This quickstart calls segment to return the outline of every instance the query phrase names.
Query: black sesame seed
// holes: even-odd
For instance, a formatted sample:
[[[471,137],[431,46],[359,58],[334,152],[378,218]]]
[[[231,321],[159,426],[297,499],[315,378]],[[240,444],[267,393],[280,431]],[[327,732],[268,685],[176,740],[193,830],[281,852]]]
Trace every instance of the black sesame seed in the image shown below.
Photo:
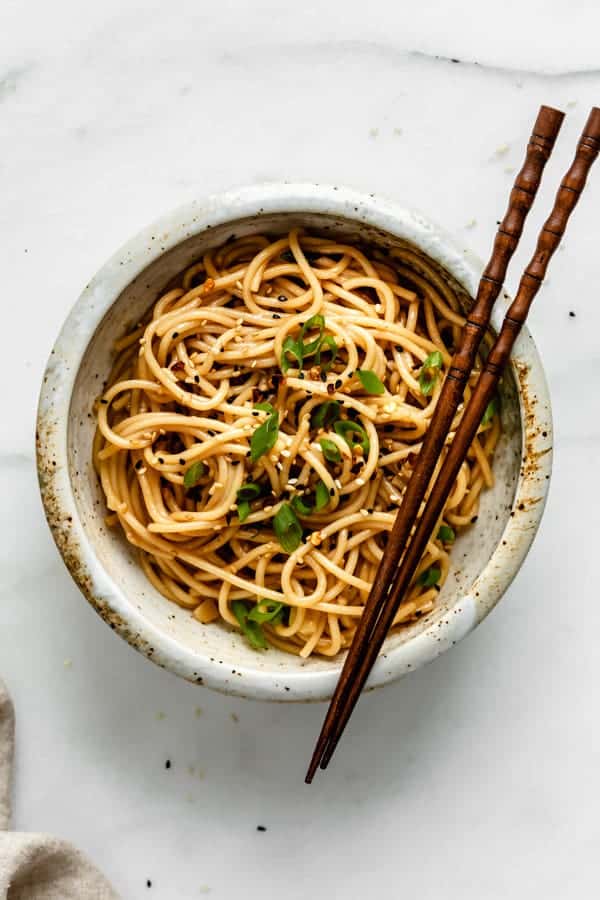
[[[257,410],[252,410],[252,414],[253,416],[257,416],[259,415],[259,411]]]
[[[335,496],[335,489],[331,488],[330,491],[330,496],[333,497]]]
[[[106,404],[109,402],[105,399],[101,399],[100,401],[102,404]]]
[[[320,380],[323,382],[325,382],[327,378],[326,373],[322,372],[320,374]]]
[[[135,464],[135,468],[136,470],[140,470],[141,469],[143,465],[143,461],[141,460],[137,460]]]
[[[299,374],[299,378],[300,380],[304,380],[305,376],[304,372],[300,372]]]
[[[279,319],[282,317],[279,314],[275,313],[273,313],[272,316],[273,319]]]
[[[342,381],[341,379],[337,379],[335,382],[335,388],[338,389],[342,387]]]
[[[478,516],[476,515],[471,518],[471,524],[473,524],[477,522],[478,518]]]
[[[370,508],[367,510],[368,514],[372,514],[374,513],[374,509],[372,508]]]
[[[281,294],[276,298],[281,302],[285,302],[287,299],[285,295]]]
[[[165,767],[166,769],[170,769],[171,767],[171,763],[170,759],[167,759],[165,763]]]
[[[152,886],[152,881],[149,879],[148,878],[146,882],[147,888],[151,888]]]
[[[569,317],[575,318],[576,315],[574,311],[570,311],[569,313]]]
[[[175,339],[179,336],[179,332],[173,332],[172,338]]]
[[[184,458],[180,458],[179,461],[180,465],[185,465],[185,461],[186,462]]]
[[[390,433],[394,431],[395,426],[391,424],[386,424],[383,429],[385,433]]]
[[[199,383],[200,381],[200,377],[197,375],[195,375],[194,378],[195,383]]]
[[[258,825],[256,830],[260,832],[266,832],[266,827],[262,825]]]
[[[159,457],[158,459],[158,463],[160,464],[164,464],[164,458]]]

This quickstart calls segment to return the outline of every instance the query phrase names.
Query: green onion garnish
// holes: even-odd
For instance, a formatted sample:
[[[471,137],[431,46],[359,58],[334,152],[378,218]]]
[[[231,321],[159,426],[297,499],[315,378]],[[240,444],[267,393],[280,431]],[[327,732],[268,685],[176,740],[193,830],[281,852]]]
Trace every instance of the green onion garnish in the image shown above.
[[[323,438],[319,440],[319,442],[325,459],[330,462],[337,463],[341,462],[341,454],[339,449],[335,443],[329,439]]]
[[[433,391],[438,379],[443,360],[442,355],[439,351],[434,351],[427,356],[422,365],[418,378],[421,393],[426,396],[430,395]]]
[[[303,355],[305,357],[310,356],[318,352],[322,342],[325,325],[325,318],[320,314],[316,314],[308,319],[302,326],[298,343],[302,345]],[[304,338],[307,332],[318,328],[319,333],[316,339],[304,345]]]
[[[201,461],[197,461],[188,468],[184,474],[183,482],[185,489],[190,489],[194,487],[198,484],[205,472],[205,464]]]
[[[260,624],[258,622],[249,620],[250,613],[246,604],[243,601],[237,600],[231,604],[231,609],[237,620],[243,633],[247,638],[251,646],[255,649],[266,649],[268,645]]]
[[[252,407],[256,410],[267,412],[271,414],[275,411],[271,403],[267,402],[262,403],[257,403]]]
[[[315,492],[315,511],[318,512],[325,507],[329,503],[330,497],[329,489],[321,479],[317,484]]]
[[[240,487],[237,492],[237,505],[239,521],[243,523],[251,512],[250,501],[254,500],[260,496],[261,492],[261,486],[253,482],[248,482]]]
[[[282,547],[287,553],[291,553],[299,547],[302,542],[302,527],[291,505],[286,503],[282,505],[273,520],[273,525],[275,533]]]
[[[286,374],[292,364],[289,358],[289,353],[296,360],[298,369],[302,367],[303,359],[303,346],[301,341],[297,341],[289,335],[285,340],[282,347],[282,353],[280,366],[283,373]]]
[[[417,584],[424,587],[431,587],[437,584],[441,576],[441,570],[436,566],[431,566],[422,572],[417,579]]]
[[[308,494],[303,495],[296,495],[292,498],[291,503],[293,510],[301,516],[308,516],[312,514],[313,510],[312,497]]]
[[[250,446],[250,457],[252,462],[256,462],[261,456],[271,450],[275,444],[277,440],[279,432],[279,416],[277,412],[272,412],[266,421],[255,430],[252,436]]]
[[[248,615],[248,620],[252,622],[256,622],[260,624],[268,622],[274,624],[278,624],[282,617],[284,606],[282,603],[267,599],[260,599],[256,605],[251,609]]]
[[[359,378],[364,389],[368,393],[374,395],[380,395],[385,393],[385,387],[377,375],[373,372],[369,370],[363,370],[357,369],[356,373]]]
[[[334,430],[339,435],[347,442],[351,449],[356,445],[361,445],[365,455],[369,453],[370,443],[367,433],[361,425],[351,420],[339,420],[334,423]],[[354,439],[353,435],[358,435],[358,439]]]
[[[497,395],[494,395],[488,404],[485,410],[481,421],[481,425],[484,426],[488,424],[494,417],[498,411],[499,405],[499,400]]]
[[[437,535],[438,539],[445,543],[449,543],[454,542],[456,536],[454,531],[451,526],[444,524],[440,526]]]
[[[324,335],[316,354],[316,364],[320,367],[321,371],[327,373],[332,367],[338,355],[338,347],[334,338],[329,335]],[[330,359],[326,363],[322,361],[322,354],[324,348],[328,349],[331,353]]]
[[[341,407],[340,403],[336,400],[332,400],[323,403],[314,408],[311,414],[311,427],[315,429],[321,428],[325,428],[337,419],[339,415]]]

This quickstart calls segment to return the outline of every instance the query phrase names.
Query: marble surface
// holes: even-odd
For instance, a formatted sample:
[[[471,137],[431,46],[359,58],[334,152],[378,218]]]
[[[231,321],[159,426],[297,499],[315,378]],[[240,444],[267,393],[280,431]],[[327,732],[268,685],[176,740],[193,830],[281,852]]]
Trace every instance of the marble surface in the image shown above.
[[[384,2],[361,3],[189,2],[5,2],[0,13],[0,177],[4,331],[2,361],[5,425],[0,432],[0,670],[17,701],[19,750],[15,791],[16,825],[23,830],[46,830],[74,841],[102,868],[126,898],[343,897],[416,895],[422,899],[595,898],[599,873],[598,650],[600,610],[595,591],[600,500],[596,476],[600,442],[596,403],[600,388],[598,223],[600,166],[589,185],[530,319],[552,387],[556,430],[555,469],[546,515],[530,557],[500,606],[470,638],[424,670],[363,700],[329,774],[306,788],[302,776],[324,707],[269,705],[229,699],[179,681],[149,664],[109,631],[80,598],[57,554],[41,513],[33,461],[34,414],[41,372],[59,326],[87,279],[122,242],[161,212],[189,199],[236,184],[286,178],[344,183],[419,207],[485,257],[539,102],[567,108],[568,117],[507,284],[513,289],[590,105],[600,101],[597,4],[586,2],[420,3],[416,9]]]

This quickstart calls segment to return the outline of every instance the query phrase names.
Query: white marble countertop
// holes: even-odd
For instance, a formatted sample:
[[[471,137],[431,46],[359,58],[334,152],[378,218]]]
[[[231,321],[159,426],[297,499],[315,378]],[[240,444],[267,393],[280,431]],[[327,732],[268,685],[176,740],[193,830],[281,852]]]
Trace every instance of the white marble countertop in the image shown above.
[[[51,832],[74,841],[102,868],[125,898],[346,898],[413,896],[421,899],[596,898],[598,881],[599,705],[597,563],[600,358],[600,167],[595,171],[530,319],[550,380],[556,425],[555,470],[546,515],[531,554],[505,599],[474,635],[429,667],[363,700],[331,770],[310,789],[301,781],[324,707],[267,705],[230,699],[188,685],[155,668],[104,627],[73,585],[51,541],[38,497],[33,454],[34,414],[41,372],[60,324],[88,278],[123,241],[170,206],[236,184],[283,178],[345,183],[419,207],[486,257],[538,105],[543,102],[567,108],[568,116],[508,282],[513,289],[591,104],[600,102],[597,4],[507,0],[504,4],[423,0],[417,5],[346,2],[287,4],[272,0],[162,3],[107,0],[97,4],[4,1],[0,25],[0,101],[4,424],[0,446],[0,670],[17,702],[19,746],[15,798],[17,828]]]

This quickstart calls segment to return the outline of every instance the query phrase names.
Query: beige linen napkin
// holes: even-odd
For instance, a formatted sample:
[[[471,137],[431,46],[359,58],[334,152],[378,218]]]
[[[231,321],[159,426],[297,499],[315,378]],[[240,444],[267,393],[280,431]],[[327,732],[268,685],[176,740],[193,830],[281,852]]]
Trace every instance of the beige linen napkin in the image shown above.
[[[41,834],[12,832],[8,830],[10,822],[10,795],[14,745],[14,713],[11,701],[4,686],[0,680],[0,900],[118,900],[118,896],[103,877],[85,858],[82,854],[66,842]]]

